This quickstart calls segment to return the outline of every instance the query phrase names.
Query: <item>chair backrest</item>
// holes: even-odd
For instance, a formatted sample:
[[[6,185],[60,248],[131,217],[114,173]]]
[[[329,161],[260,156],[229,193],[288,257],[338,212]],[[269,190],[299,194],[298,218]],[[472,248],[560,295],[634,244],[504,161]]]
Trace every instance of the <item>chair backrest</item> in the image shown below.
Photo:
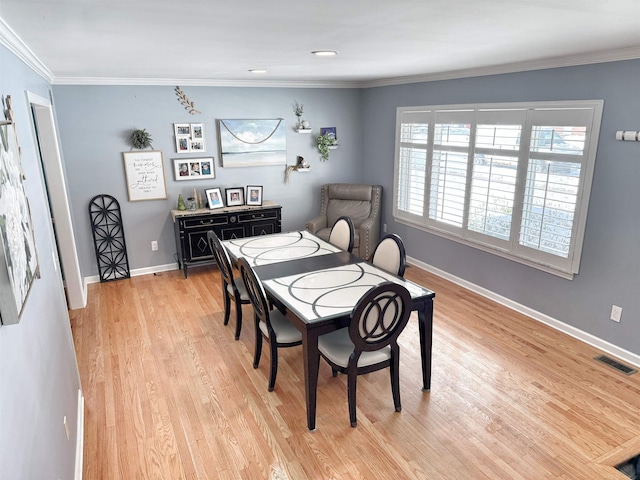
[[[382,187],[378,185],[352,184],[327,184],[322,187],[322,202],[321,209],[327,216],[327,225],[332,225],[340,216],[348,216],[352,221],[355,228],[358,228],[364,221],[373,216],[378,217],[380,212],[381,204],[381,193]]]
[[[228,284],[232,284],[233,280],[233,276],[231,264],[226,248],[221,243],[214,231],[210,230],[206,232],[209,245],[222,276],[223,280]]]
[[[356,358],[363,351],[371,351],[378,350],[392,344],[397,346],[397,339],[407,324],[411,312],[412,302],[410,294],[404,286],[391,282],[385,282],[374,287],[364,294],[352,311],[349,332],[350,337],[355,347]]]
[[[354,241],[354,227],[350,218],[342,216],[338,219],[333,226],[329,238],[329,242],[335,246],[349,252],[353,251]]]
[[[249,298],[253,307],[256,316],[260,321],[264,321],[270,328],[269,315],[269,309],[264,288],[261,282],[257,277],[253,269],[244,257],[238,258],[238,267],[240,271],[240,275],[245,286]],[[259,331],[255,334],[259,335]]]
[[[382,238],[375,248],[370,259],[372,264],[388,272],[398,276],[403,277],[406,266],[406,254],[404,245],[402,239],[396,234],[388,234]]]

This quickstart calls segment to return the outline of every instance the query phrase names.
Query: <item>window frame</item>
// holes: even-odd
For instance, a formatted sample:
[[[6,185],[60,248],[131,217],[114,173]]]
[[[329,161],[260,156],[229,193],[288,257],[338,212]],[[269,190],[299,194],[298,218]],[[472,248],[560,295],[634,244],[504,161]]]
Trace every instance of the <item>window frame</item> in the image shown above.
[[[579,269],[603,109],[604,100],[579,100],[569,101],[501,103],[396,107],[396,133],[394,155],[393,218],[398,222],[568,279],[572,279]],[[516,149],[502,151],[507,155],[518,158],[514,184],[514,205],[510,214],[510,228],[512,232],[509,242],[471,229],[468,220],[470,208],[475,152],[493,149],[476,145],[478,119],[496,114],[504,113],[505,118],[511,116],[524,118]],[[561,164],[565,158],[568,163],[580,164],[567,257],[550,254],[541,249],[527,247],[520,243],[520,229],[525,215],[523,204],[527,188],[529,163],[540,158],[549,158],[548,166]],[[434,164],[441,158],[433,155],[443,150],[461,155],[466,155],[466,171],[464,179],[464,212],[460,226],[452,225],[430,218]],[[581,152],[559,152],[531,151],[530,146],[535,126],[556,125],[554,118],[561,125],[585,127],[584,147]],[[437,119],[453,119],[459,124],[464,124],[469,130],[468,145],[462,148],[454,142],[443,146],[435,141],[438,126],[444,125]],[[426,151],[423,190],[414,180],[422,178],[407,171],[407,153]],[[407,126],[414,124],[421,126],[427,120],[427,142],[415,143],[407,140]],[[412,213],[399,206],[400,199],[404,199],[403,208],[408,205],[412,192],[423,196],[422,214],[415,207]],[[458,176],[462,179],[462,171],[458,170]],[[457,131],[458,135],[466,133]]]

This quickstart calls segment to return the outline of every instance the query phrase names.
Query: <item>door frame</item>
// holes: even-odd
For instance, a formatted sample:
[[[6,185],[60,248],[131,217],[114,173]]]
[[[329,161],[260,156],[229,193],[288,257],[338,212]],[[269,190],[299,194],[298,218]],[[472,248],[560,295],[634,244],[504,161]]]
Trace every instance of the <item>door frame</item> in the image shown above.
[[[54,242],[57,235],[59,258],[64,275],[68,308],[73,310],[86,307],[87,301],[87,287],[81,275],[71,214],[64,171],[58,141],[57,130],[51,101],[38,95],[26,91],[27,102],[32,114],[32,130],[34,141],[39,146],[39,150],[46,180],[45,187],[48,191],[48,195],[55,229]]]

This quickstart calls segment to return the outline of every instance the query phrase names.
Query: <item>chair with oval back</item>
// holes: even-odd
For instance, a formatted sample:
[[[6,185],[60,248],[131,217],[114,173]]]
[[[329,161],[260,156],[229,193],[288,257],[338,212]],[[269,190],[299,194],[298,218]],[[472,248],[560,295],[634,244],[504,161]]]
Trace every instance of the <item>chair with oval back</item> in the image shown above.
[[[242,325],[242,305],[250,303],[244,284],[240,278],[234,278],[231,263],[226,249],[221,243],[214,231],[210,230],[207,233],[207,237],[210,248],[220,271],[222,283],[222,292],[224,296],[225,308],[224,325],[227,325],[229,321],[231,308],[231,301],[233,298],[236,312],[236,328],[234,337],[236,341],[239,339]]]
[[[278,309],[270,310],[262,284],[245,258],[239,258],[238,267],[249,298],[254,310],[254,318],[256,330],[255,350],[253,367],[258,368],[261,355],[263,337],[269,341],[271,359],[268,391],[274,391],[278,366],[278,348],[292,347],[302,344],[302,335]]]
[[[348,403],[351,426],[356,428],[356,388],[357,376],[389,367],[394,405],[397,412],[401,411],[399,380],[399,348],[397,340],[407,323],[411,312],[412,302],[410,294],[404,286],[391,282],[386,282],[372,288],[364,294],[353,309],[349,326],[320,336],[318,340],[318,348],[322,357],[329,363],[335,376],[339,372],[348,374]]]
[[[374,265],[388,272],[403,278],[406,265],[406,254],[404,245],[402,239],[396,234],[389,234],[384,236],[376,246],[369,260]]]
[[[335,246],[349,252],[352,252],[354,244],[354,227],[350,217],[342,216],[336,221],[331,230],[329,237],[329,242]]]

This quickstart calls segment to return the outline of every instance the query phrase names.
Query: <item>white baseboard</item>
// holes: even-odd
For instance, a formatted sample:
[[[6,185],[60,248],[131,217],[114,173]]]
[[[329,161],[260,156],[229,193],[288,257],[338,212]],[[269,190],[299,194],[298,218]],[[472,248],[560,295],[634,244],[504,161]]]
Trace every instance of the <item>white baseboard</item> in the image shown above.
[[[75,463],[75,471],[74,480],[82,480],[83,472],[83,456],[84,434],[84,399],[81,388],[78,391],[78,402],[77,406],[78,410],[77,415],[76,450]]]
[[[154,273],[176,270],[179,268],[177,263],[170,264],[160,265],[132,270],[130,272],[131,277],[139,276]],[[85,277],[85,284],[95,283],[99,283],[100,279],[99,275],[94,275],[96,276]]]
[[[597,337],[540,312],[532,309],[477,285],[413,258],[407,257],[407,262],[417,266],[429,272],[439,276],[471,291],[529,317],[597,348],[637,367],[640,366],[640,356],[619,347]]]

